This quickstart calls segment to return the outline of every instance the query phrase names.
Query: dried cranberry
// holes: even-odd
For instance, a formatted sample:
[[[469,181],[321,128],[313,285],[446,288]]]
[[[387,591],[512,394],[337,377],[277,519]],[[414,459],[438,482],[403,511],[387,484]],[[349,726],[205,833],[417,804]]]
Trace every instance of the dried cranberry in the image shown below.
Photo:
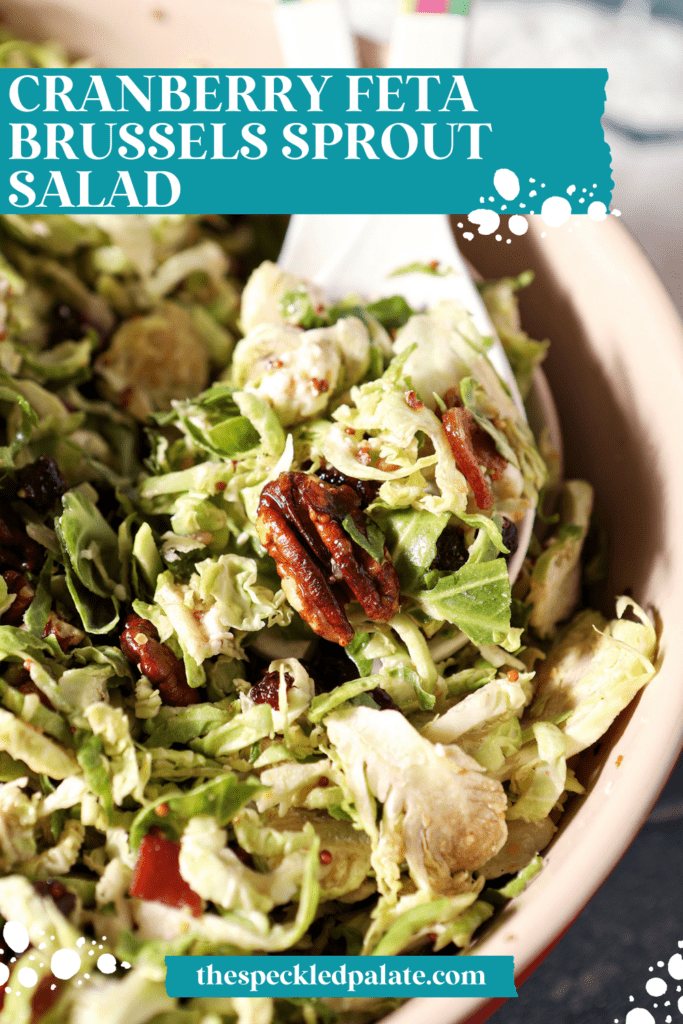
[[[376,687],[370,691],[370,695],[378,705],[381,710],[391,710],[400,711],[400,709],[387,691],[380,687]]]
[[[60,472],[56,462],[53,457],[42,455],[34,462],[20,469],[17,474],[18,496],[38,512],[45,513],[51,510],[59,499],[66,491],[66,483]]]
[[[86,325],[81,313],[65,303],[59,303],[52,309],[50,336],[50,343],[54,345],[68,340],[80,340],[86,334]]]
[[[502,537],[504,545],[509,549],[509,553],[505,557],[506,561],[510,560],[517,550],[518,546],[518,532],[516,524],[510,519],[505,517],[502,528]]]
[[[342,683],[358,678],[359,674],[357,667],[353,661],[339,645],[320,638],[310,659],[306,664],[307,671],[314,681],[316,694],[330,692]]]
[[[279,672],[272,671],[264,673],[260,680],[250,689],[248,696],[257,704],[268,704],[275,710],[279,710],[280,705],[279,698],[280,676]],[[284,677],[287,691],[293,686],[294,680],[290,673],[286,672]]]
[[[435,557],[429,568],[445,572],[454,572],[461,568],[468,560],[468,552],[466,548],[462,531],[454,526],[447,526],[437,540]]]
[[[39,545],[27,535],[23,522],[14,512],[5,507],[0,515],[0,570],[9,568],[22,572],[33,572],[42,561],[44,554]]]
[[[38,1024],[48,1012],[55,1004],[61,995],[61,989],[62,983],[54,974],[50,973],[42,978],[38,983],[34,992],[31,1002],[31,1008],[32,1012],[30,1024]]]
[[[321,479],[334,486],[341,486],[345,485],[353,488],[361,500],[361,508],[365,508],[375,500],[381,483],[373,480],[361,480],[348,476],[334,467],[327,464],[323,461],[316,474]]]
[[[228,847],[233,851],[240,862],[250,869],[254,870],[255,866],[252,855],[245,850],[238,844],[236,840],[234,840],[228,843]]]
[[[76,904],[76,897],[61,881],[54,879],[37,881],[33,883],[35,891],[42,897],[51,897],[57,908],[65,917],[69,917],[75,908]]]

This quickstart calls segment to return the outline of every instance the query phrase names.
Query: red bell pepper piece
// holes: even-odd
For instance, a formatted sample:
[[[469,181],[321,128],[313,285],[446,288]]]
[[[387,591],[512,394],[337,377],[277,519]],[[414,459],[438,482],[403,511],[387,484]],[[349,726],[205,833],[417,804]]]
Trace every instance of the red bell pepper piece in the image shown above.
[[[129,890],[131,896],[150,901],[158,901],[175,908],[188,908],[194,916],[200,916],[202,912],[202,898],[194,892],[180,874],[179,863],[180,845],[159,832],[150,832],[141,840],[138,852],[138,856]]]

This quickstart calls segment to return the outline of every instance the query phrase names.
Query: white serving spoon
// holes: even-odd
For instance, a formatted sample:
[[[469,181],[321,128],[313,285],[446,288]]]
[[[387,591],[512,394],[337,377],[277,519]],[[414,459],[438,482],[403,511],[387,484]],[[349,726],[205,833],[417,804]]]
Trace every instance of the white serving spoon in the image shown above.
[[[457,247],[446,215],[293,215],[278,262],[283,269],[318,283],[332,300],[353,292],[374,298],[401,292],[414,308],[423,308],[444,298],[459,299],[469,311],[480,333],[496,339],[488,354],[497,372],[507,385],[518,412],[526,419],[523,403],[507,359],[467,267]],[[287,0],[276,6],[276,22],[286,63],[290,66],[331,66],[326,57],[340,52],[339,33],[345,20],[337,16],[327,22],[319,17],[318,6],[330,0]],[[514,582],[521,568],[533,529],[535,510],[529,508],[518,528],[518,548],[509,565],[510,579]],[[400,278],[400,283],[389,276],[396,268],[416,262],[430,263],[435,260],[456,272],[443,277],[416,272]],[[410,66],[410,33],[405,33],[402,49],[392,49],[391,66]],[[296,6],[296,37],[281,27]],[[431,21],[438,23],[439,15],[428,15]],[[325,40],[326,25],[329,30],[329,41]],[[352,53],[353,48],[350,42],[345,50]]]

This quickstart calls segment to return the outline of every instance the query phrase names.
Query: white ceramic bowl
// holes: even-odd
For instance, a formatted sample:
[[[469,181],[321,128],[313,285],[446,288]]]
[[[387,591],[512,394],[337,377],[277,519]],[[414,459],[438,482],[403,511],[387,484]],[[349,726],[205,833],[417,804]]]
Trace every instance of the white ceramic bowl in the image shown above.
[[[515,956],[517,983],[528,975],[568,927],[626,850],[659,794],[677,757],[683,734],[683,693],[680,679],[683,660],[683,529],[679,520],[683,499],[680,446],[683,435],[683,328],[664,289],[635,243],[613,217],[597,225],[584,216],[574,229],[547,229],[534,217],[528,234],[507,247],[481,237],[466,245],[465,253],[486,278],[534,268],[537,279],[521,300],[526,328],[535,336],[553,340],[546,368],[560,412],[565,441],[567,474],[587,477],[597,489],[596,512],[611,537],[610,571],[605,588],[605,612],[613,611],[613,597],[627,589],[663,623],[661,648],[665,656],[661,672],[614,725],[595,753],[582,754],[578,771],[589,792],[565,816],[538,878],[497,920],[476,949],[479,953]],[[7,21],[22,32],[61,39],[76,51],[113,66],[280,66],[282,62],[269,5],[263,0],[156,0],[115,0],[95,7],[90,0],[48,0],[25,3],[11,0],[0,7]],[[498,1004],[470,999],[414,999],[386,1019],[394,1024],[480,1024]]]

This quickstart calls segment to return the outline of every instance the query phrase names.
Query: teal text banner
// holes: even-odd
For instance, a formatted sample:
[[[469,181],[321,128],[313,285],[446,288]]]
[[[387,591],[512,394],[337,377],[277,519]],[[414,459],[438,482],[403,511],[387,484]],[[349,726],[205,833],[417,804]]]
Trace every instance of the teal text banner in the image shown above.
[[[449,997],[458,996],[513,997],[517,995],[514,984],[514,965],[512,956],[431,957],[399,956],[382,957],[352,956],[299,957],[291,955],[261,957],[247,956],[166,956],[166,992],[173,997],[259,996],[296,998],[319,997]]]
[[[575,213],[585,213],[590,203],[610,204],[612,184],[609,150],[601,127],[607,71],[599,69],[446,69],[340,70],[299,69],[105,70],[80,68],[71,70],[0,70],[1,155],[0,213],[16,212],[331,213],[469,213],[483,208],[509,214],[540,213],[545,200],[563,198]],[[493,183],[513,180],[518,188],[498,187]]]

